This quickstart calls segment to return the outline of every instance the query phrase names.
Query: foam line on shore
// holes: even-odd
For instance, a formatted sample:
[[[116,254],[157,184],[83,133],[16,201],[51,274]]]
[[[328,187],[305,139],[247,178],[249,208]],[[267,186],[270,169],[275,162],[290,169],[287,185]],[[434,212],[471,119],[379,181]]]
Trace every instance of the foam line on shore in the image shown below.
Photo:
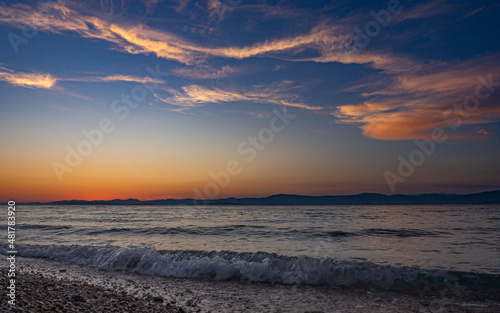
[[[340,260],[329,258],[292,257],[262,252],[246,253],[227,251],[209,251],[179,250],[175,251],[157,250],[152,247],[144,246],[119,247],[110,245],[104,246],[58,245],[25,245],[18,248],[19,256],[41,258],[63,261],[114,271],[122,271],[164,277],[191,278],[210,280],[232,280],[256,282],[338,287],[359,287],[403,291],[407,293],[438,293],[444,290],[460,293],[464,296],[484,294],[496,299],[500,293],[500,275],[422,269],[414,267],[398,267],[351,260]]]

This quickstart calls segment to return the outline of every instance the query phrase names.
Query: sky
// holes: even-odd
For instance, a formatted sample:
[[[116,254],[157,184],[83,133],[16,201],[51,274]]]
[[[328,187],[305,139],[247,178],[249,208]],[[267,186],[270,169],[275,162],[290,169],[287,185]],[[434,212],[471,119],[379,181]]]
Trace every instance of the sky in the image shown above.
[[[43,1],[0,2],[0,148],[0,200],[21,202],[67,200],[195,198],[262,197],[277,194],[336,195],[372,192],[387,194],[450,193],[470,193],[500,189],[499,153],[500,149],[500,3],[493,1],[377,1],[159,0]]]

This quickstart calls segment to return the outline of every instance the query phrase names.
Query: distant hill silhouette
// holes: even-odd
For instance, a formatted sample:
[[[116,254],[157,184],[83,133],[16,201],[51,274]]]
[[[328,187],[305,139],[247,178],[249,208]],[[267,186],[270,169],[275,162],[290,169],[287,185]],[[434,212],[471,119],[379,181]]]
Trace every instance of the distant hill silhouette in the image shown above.
[[[405,205],[428,204],[500,204],[500,190],[494,191],[463,195],[457,194],[430,194],[408,195],[397,194],[395,195],[388,195],[373,193],[365,193],[354,195],[326,196],[316,196],[294,195],[280,194],[262,198],[231,198],[208,200],[182,199],[164,199],[143,201],[135,199],[123,199],[86,201],[84,200],[68,200],[43,203],[36,202],[32,204],[73,205],[203,205],[307,205],[373,205],[377,204],[384,205]]]

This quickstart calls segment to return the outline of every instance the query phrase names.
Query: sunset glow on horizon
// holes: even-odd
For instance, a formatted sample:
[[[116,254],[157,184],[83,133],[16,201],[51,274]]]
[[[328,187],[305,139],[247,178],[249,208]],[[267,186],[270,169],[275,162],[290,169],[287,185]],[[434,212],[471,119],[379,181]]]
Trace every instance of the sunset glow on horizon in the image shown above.
[[[263,197],[275,194],[338,195],[364,193],[470,193],[500,189],[500,136],[500,43],[498,36],[500,4],[487,1],[350,1],[228,1],[224,0],[128,1],[29,1],[0,3],[0,99],[2,132],[0,136],[2,175],[0,197],[2,201],[31,202],[37,201],[134,199]]]

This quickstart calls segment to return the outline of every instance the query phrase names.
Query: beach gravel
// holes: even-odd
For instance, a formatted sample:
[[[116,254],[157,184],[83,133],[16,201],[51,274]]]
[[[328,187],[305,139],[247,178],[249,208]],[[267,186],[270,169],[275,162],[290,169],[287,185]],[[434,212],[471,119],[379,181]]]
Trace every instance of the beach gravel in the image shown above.
[[[358,289],[350,288],[252,283],[237,281],[220,281],[152,276],[122,271],[109,271],[93,267],[48,260],[23,257],[16,259],[16,306],[10,306],[7,302],[7,295],[0,303],[0,312],[139,312],[226,313],[293,313],[369,313],[373,312],[396,313],[414,312],[419,313],[481,313],[500,312],[500,301],[485,299],[467,299],[443,293],[439,296],[412,295],[389,291],[362,288]],[[0,274],[7,278],[7,270],[1,270]]]
[[[124,292],[120,292],[110,289],[88,284],[84,282],[77,282],[64,279],[46,277],[36,273],[16,273],[16,305],[14,306],[5,301],[1,301],[0,308],[1,312],[108,312],[132,312],[136,313],[149,312],[158,312],[173,313],[184,312],[183,309],[164,302],[161,297],[146,297],[140,298],[132,296]],[[1,276],[7,277],[6,271],[2,269]]]

